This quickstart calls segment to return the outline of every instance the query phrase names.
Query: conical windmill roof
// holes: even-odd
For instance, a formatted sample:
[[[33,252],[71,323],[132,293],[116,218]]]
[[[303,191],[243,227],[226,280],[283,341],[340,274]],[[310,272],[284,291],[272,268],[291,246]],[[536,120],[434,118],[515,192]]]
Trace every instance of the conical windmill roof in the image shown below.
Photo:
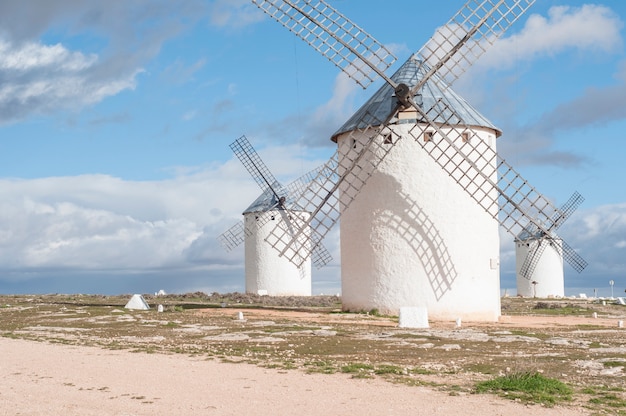
[[[266,189],[261,194],[243,213],[244,214],[264,212],[271,210],[286,210],[292,212],[302,211],[295,206],[295,200],[296,196],[293,192],[289,190],[289,186],[284,188],[277,180],[271,186]],[[276,195],[281,198],[285,198],[282,205],[280,204]]]
[[[521,242],[540,239],[544,237],[545,233],[532,224],[529,224],[515,237],[514,242]]]
[[[258,212],[264,212],[269,210],[278,208],[278,200],[272,189],[268,188],[243,212],[244,215],[249,213]],[[272,186],[280,196],[287,196],[287,193],[279,182],[275,181]]]
[[[449,125],[466,125],[474,127],[485,127],[495,130],[497,136],[501,136],[501,131],[466,101],[452,90],[444,81],[435,74],[425,83],[413,98],[417,104],[426,111],[436,106],[436,110],[429,114],[436,113],[440,115],[432,121]],[[386,82],[336,133],[332,136],[332,140],[336,141],[337,136],[343,133],[372,126],[376,126],[385,120],[395,105],[394,88]],[[398,70],[391,78],[397,83],[403,83],[412,88],[423,78],[430,68],[412,55]]]

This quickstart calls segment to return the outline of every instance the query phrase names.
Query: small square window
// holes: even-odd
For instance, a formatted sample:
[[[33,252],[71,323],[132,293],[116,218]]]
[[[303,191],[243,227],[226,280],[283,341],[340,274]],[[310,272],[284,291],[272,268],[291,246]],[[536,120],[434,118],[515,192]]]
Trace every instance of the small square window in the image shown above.
[[[429,142],[433,140],[434,135],[434,131],[425,131],[424,134],[424,138],[423,136],[424,142]]]
[[[461,138],[463,143],[466,143],[470,141],[470,132],[469,132],[466,131],[461,133]]]
[[[385,134],[383,141],[384,144],[393,144],[393,138],[391,133],[390,133],[386,135]]]

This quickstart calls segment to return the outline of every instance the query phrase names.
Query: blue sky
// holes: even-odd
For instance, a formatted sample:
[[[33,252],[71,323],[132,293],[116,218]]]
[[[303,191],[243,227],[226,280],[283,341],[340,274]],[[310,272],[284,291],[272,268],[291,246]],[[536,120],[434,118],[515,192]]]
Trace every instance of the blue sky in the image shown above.
[[[147,293],[163,289],[169,292],[243,290],[243,251],[223,252],[215,237],[241,218],[240,213],[260,192],[227,145],[245,133],[278,179],[289,181],[325,161],[334,152],[329,136],[376,90],[378,83],[363,91],[328,61],[246,1],[233,0],[129,1],[61,0],[29,2],[7,0],[0,3],[0,215],[0,293]],[[505,132],[498,142],[499,151],[540,191],[560,205],[577,189],[587,200],[559,232],[591,264],[580,276],[566,265],[566,294],[596,289],[609,296],[608,280],[614,279],[616,292],[626,289],[626,146],[623,137],[626,126],[626,3],[620,1],[538,0],[536,5],[454,85],[455,89]],[[399,66],[460,8],[463,2],[399,1],[392,3],[369,0],[334,0],[334,6],[395,52]],[[314,293],[340,291],[338,237],[334,232],[326,242],[336,260],[313,275]],[[503,233],[501,259],[502,288],[514,289],[514,255],[511,237]]]

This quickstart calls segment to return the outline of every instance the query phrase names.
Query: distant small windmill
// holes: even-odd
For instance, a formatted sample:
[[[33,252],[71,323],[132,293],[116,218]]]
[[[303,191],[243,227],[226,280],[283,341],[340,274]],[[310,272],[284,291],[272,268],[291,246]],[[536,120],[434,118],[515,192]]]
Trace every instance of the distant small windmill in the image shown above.
[[[573,251],[562,239],[554,235],[554,231],[560,227],[574,212],[585,199],[576,191],[561,208],[552,222],[547,234],[542,230],[538,229],[531,223],[518,234],[514,240],[516,249],[516,268],[517,294],[521,296],[535,297],[564,296],[565,291],[563,265],[564,256],[570,256]]]
[[[551,231],[561,212],[496,153],[495,139],[502,133],[451,89],[450,85],[533,4],[535,0],[470,0],[390,77],[385,72],[396,60],[391,53],[362,29],[322,0],[251,0],[263,11],[301,38],[365,88],[377,78],[386,82],[332,137],[339,149],[327,164],[327,168],[311,182],[294,205],[312,215],[305,221],[296,223],[299,231],[287,233],[277,226],[266,239],[282,254],[297,265],[306,261],[312,238],[320,242],[341,216],[342,298],[344,310],[367,310],[375,308],[384,313],[396,313],[400,307],[415,306],[428,308],[429,314],[443,319],[454,318],[493,320],[500,316],[499,289],[499,224],[515,237],[530,224],[545,234],[555,236]],[[566,244],[567,260],[579,272],[587,263]],[[422,25],[418,19],[408,19],[397,27],[406,34],[411,24]]]
[[[292,222],[296,219],[304,222],[311,213],[295,209],[287,209],[286,205],[293,205],[292,199],[299,197],[310,177],[318,174],[318,170],[312,171],[283,187],[275,178],[244,135],[229,146],[262,190],[262,194],[244,211],[244,221],[237,223],[220,235],[218,239],[224,248],[229,251],[245,242],[245,277],[247,293],[264,294],[275,296],[290,295],[311,296],[311,261],[318,268],[327,264],[331,259],[330,252],[321,244],[313,244],[308,255],[308,261],[296,266],[287,259],[283,258],[263,240],[274,226],[284,227],[287,232],[294,232]]]

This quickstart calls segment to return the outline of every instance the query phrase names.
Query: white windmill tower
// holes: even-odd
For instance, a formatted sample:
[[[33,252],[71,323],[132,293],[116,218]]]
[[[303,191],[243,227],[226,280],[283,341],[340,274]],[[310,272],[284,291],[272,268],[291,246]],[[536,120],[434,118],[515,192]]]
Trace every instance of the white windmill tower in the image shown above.
[[[296,264],[305,261],[310,244],[306,230],[320,242],[341,215],[342,299],[344,310],[377,310],[395,315],[401,307],[427,308],[429,316],[442,319],[458,318],[493,321],[500,315],[498,254],[499,248],[498,223],[515,236],[530,222],[547,235],[560,211],[496,154],[495,139],[501,132],[450,89],[451,85],[535,0],[498,0],[470,1],[391,77],[384,72],[395,60],[383,46],[322,0],[254,1],[260,8],[311,45],[364,87],[379,76],[386,83],[333,137],[339,149],[297,202],[299,208],[311,213],[309,220],[298,225],[300,231],[290,235],[275,227],[267,240]],[[573,251],[567,258],[579,270],[587,264]]]
[[[573,250],[563,247],[564,243],[562,239],[554,235],[554,231],[564,223],[585,199],[577,192],[561,207],[558,217],[554,218],[548,234],[530,224],[517,235],[515,239],[517,295],[528,297],[564,297],[564,286],[563,257],[569,255]]]
[[[297,219],[300,223],[308,220],[310,213],[296,209],[287,209],[286,206],[293,198],[297,198],[310,177],[317,174],[316,169],[284,187],[274,177],[245,136],[242,136],[231,144],[230,147],[262,190],[262,194],[243,212],[244,220],[234,225],[218,237],[223,247],[229,251],[244,242],[245,250],[245,287],[247,293],[262,294],[273,296],[311,296],[311,261],[319,268],[327,264],[331,257],[322,244],[316,244],[314,253],[309,253],[307,260],[297,265],[284,257],[280,257],[278,252],[265,242],[269,232],[276,226],[293,233],[292,221]]]

